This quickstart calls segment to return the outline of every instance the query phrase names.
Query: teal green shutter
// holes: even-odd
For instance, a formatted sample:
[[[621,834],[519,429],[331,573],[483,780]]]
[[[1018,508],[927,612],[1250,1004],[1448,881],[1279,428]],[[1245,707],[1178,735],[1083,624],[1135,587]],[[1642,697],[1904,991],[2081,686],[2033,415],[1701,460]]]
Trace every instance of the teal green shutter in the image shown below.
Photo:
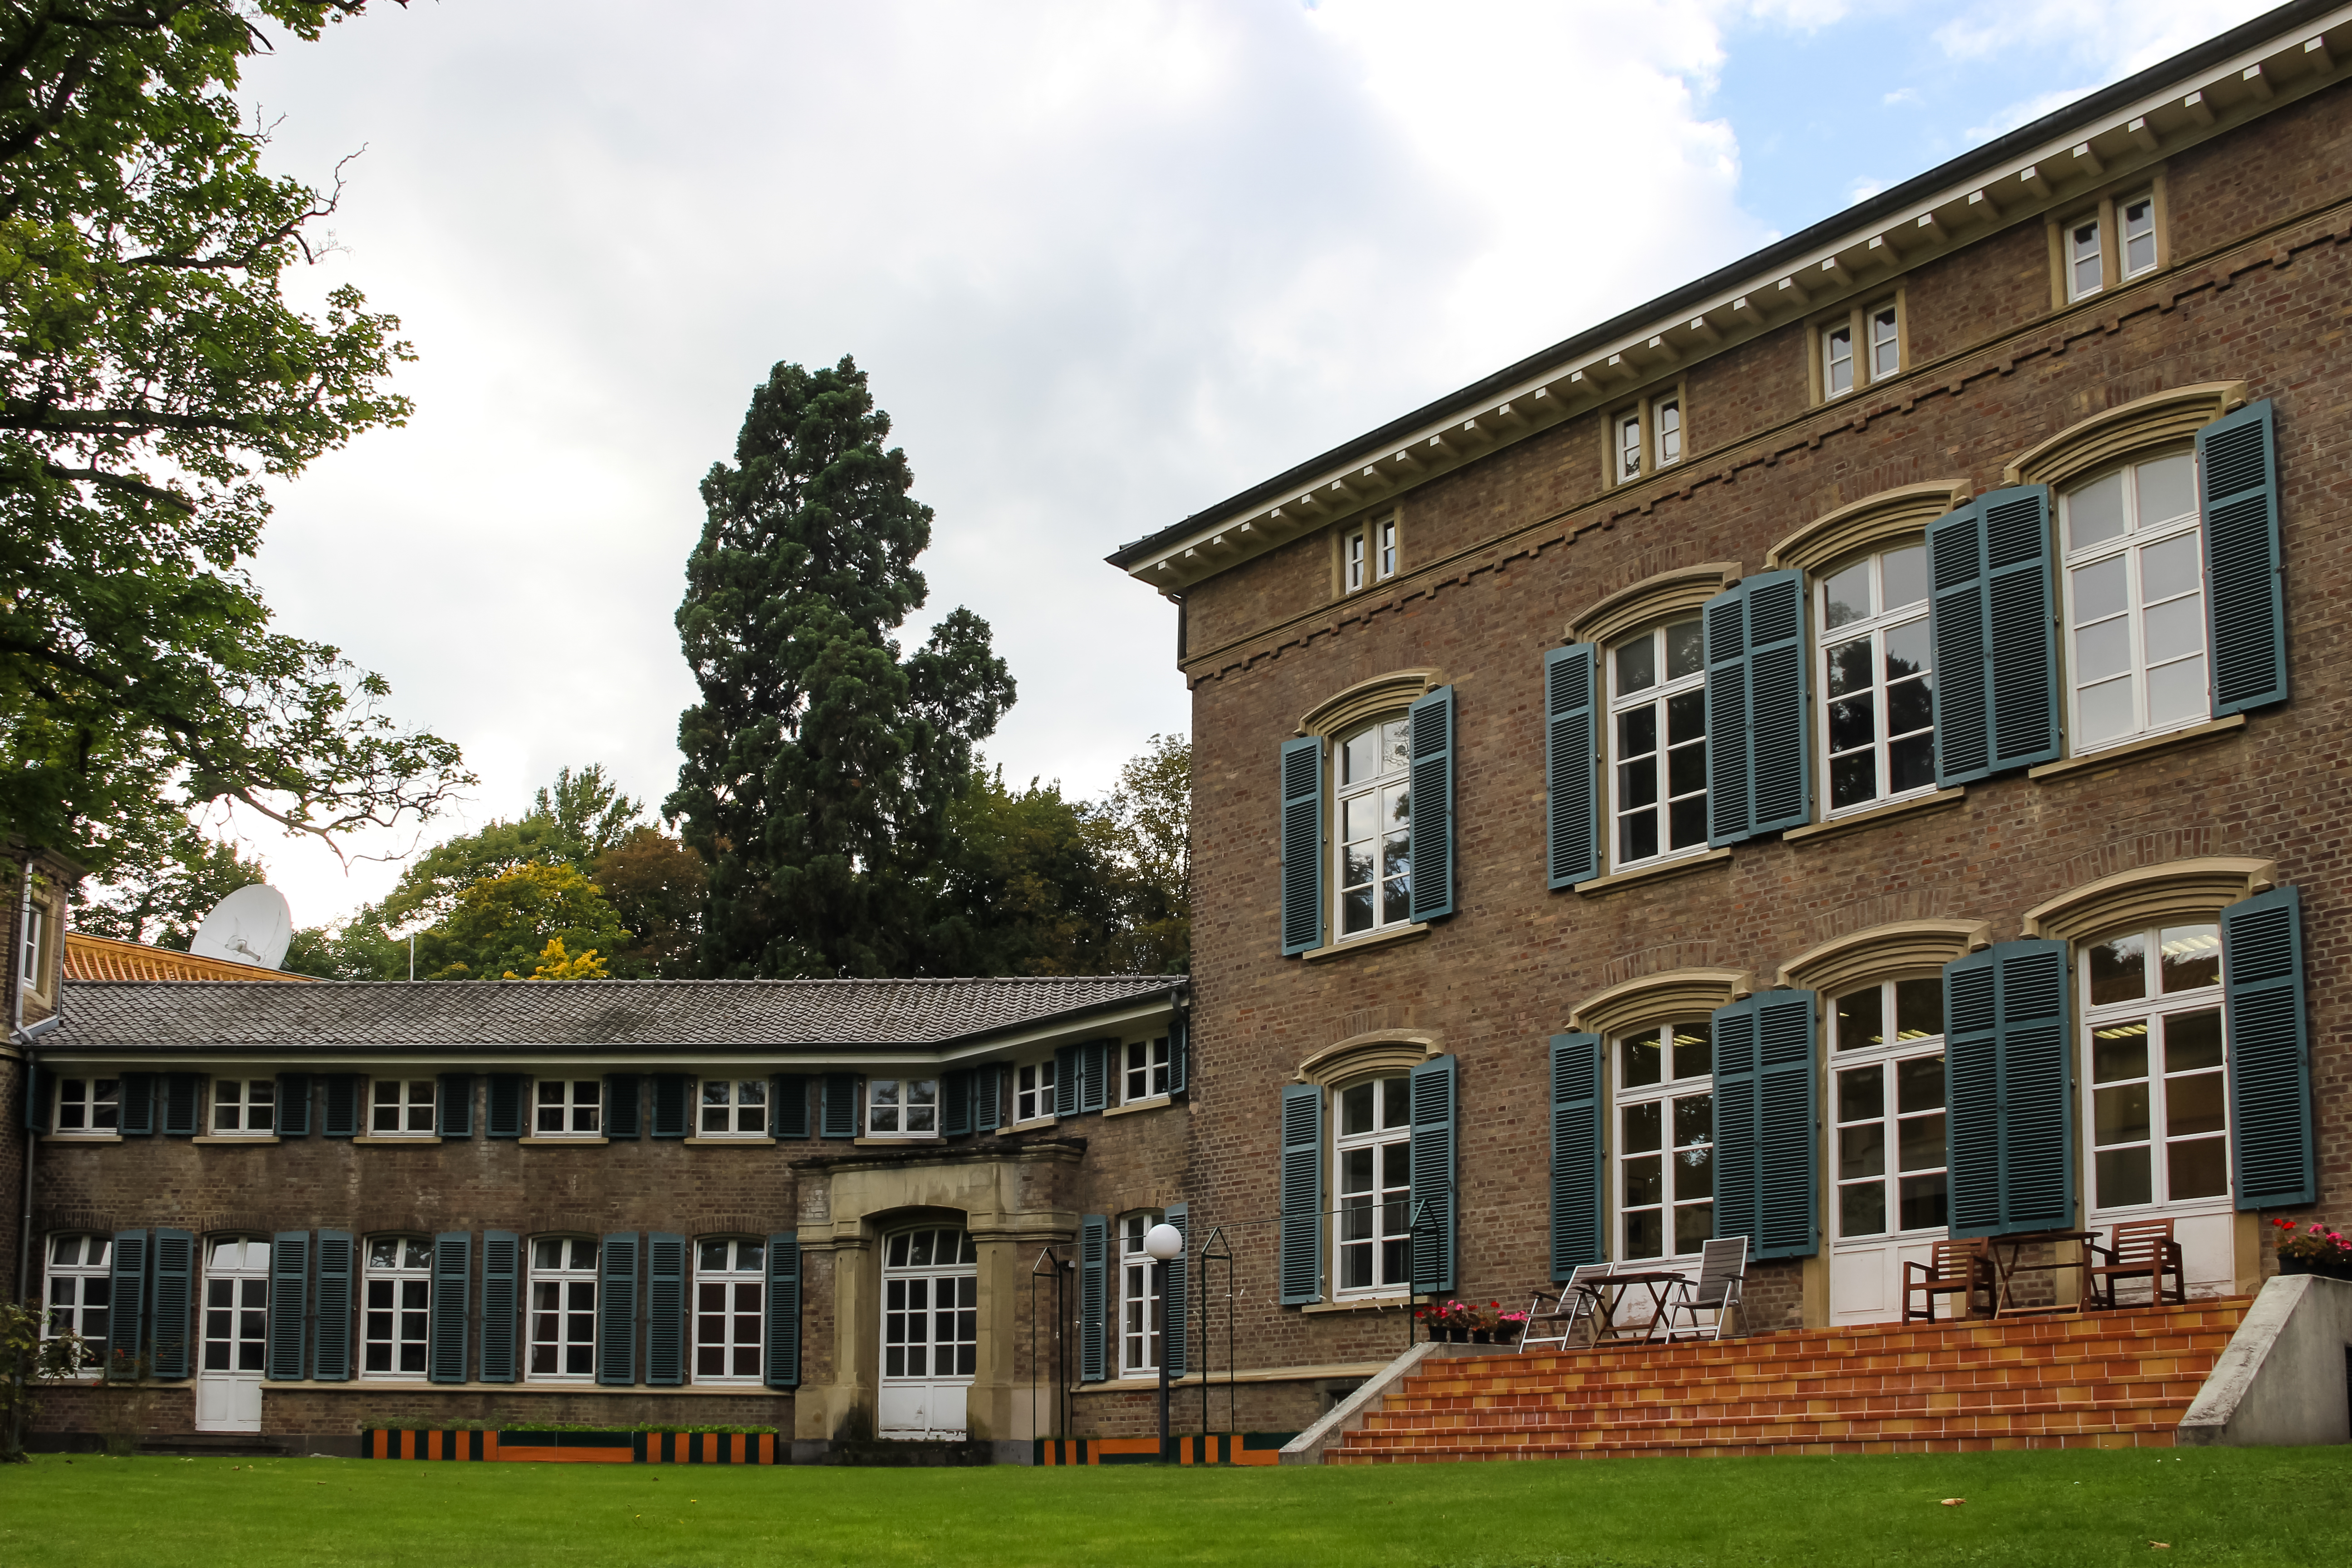
[[[1707,601],[1702,611],[1708,765],[1709,845],[1720,847],[1810,822],[1811,806],[1808,660],[1805,645],[1805,578],[1801,572],[1785,570],[1751,578]]]
[[[2219,718],[2284,700],[2290,695],[2273,404],[2265,398],[2199,429],[2196,439],[2201,485],[2213,716]]]
[[[276,1131],[280,1138],[310,1136],[311,1130],[312,1106],[312,1079],[309,1074],[278,1075],[276,1096]]]
[[[1164,1317],[1163,1349],[1171,1378],[1182,1378],[1188,1371],[1189,1280],[1189,1205],[1180,1203],[1168,1205],[1164,1212],[1165,1222],[1173,1226],[1185,1237],[1186,1248],[1165,1265],[1163,1300]]]
[[[609,1140],[636,1140],[642,1138],[644,1128],[642,1113],[643,1074],[611,1074],[604,1078],[602,1132]]]
[[[1080,1382],[1102,1382],[1108,1377],[1108,1220],[1101,1215],[1084,1215],[1081,1221],[1079,1283],[1080,1340]]]
[[[1813,1256],[1819,1251],[1819,1079],[1816,997],[1810,990],[1777,990],[1756,996],[1758,1024],[1756,1223],[1749,1256],[1765,1259]]]
[[[342,1382],[351,1380],[356,1247],[352,1234],[322,1229],[317,1234],[317,1279],[312,1377],[320,1382]]]
[[[517,1381],[521,1241],[516,1233],[488,1230],[483,1237],[483,1289],[480,1378],[483,1383],[510,1384]]]
[[[596,1383],[607,1385],[633,1385],[635,1381],[635,1347],[640,1241],[637,1232],[608,1234],[603,1240],[603,1264],[597,1310]]]
[[[1110,1080],[1117,1065],[1115,1059],[1120,1043],[1114,1039],[1100,1039],[1085,1043],[1080,1048],[1079,1098],[1076,1109],[1081,1112],[1105,1110],[1110,1102]]]
[[[154,1074],[140,1072],[124,1074],[120,1081],[119,1131],[125,1136],[144,1136],[152,1134],[154,1128]]]
[[[472,1074],[465,1073],[439,1074],[437,1092],[436,1133],[443,1138],[469,1139],[472,1135],[474,1100]]]
[[[1323,1089],[1318,1084],[1284,1085],[1280,1104],[1280,1196],[1279,1301],[1286,1306],[1310,1303],[1321,1300],[1323,1196]]]
[[[1283,955],[1294,956],[1324,945],[1322,738],[1312,736],[1283,742],[1280,751],[1282,903]]]
[[[1987,777],[1992,770],[1987,590],[1982,558],[1982,504],[1972,501],[1931,521],[1926,533],[1931,576],[1930,632],[1934,674],[1931,683],[1937,787],[1948,788]]]
[[[1948,1227],[1954,1237],[1987,1236],[2001,1229],[2002,1200],[2000,1168],[2000,1087],[1994,953],[1988,950],[1969,953],[1943,967],[1944,992]]]
[[[1570,1033],[1552,1037],[1550,1043],[1552,1121],[1551,1136],[1551,1279],[1564,1282],[1577,1267],[1601,1261],[1605,1255],[1602,1233],[1603,1151],[1601,1039],[1595,1033]]]
[[[277,1232],[272,1240],[270,1289],[268,1305],[266,1355],[266,1378],[275,1381],[300,1381],[303,1376],[307,1298],[310,1236],[307,1231]]]
[[[145,1229],[115,1232],[112,1237],[110,1295],[107,1376],[110,1380],[130,1380],[141,1374],[140,1362],[143,1353],[150,1237]]]
[[[1179,1013],[1171,1018],[1170,1028],[1171,1071],[1170,1089],[1171,1095],[1185,1093],[1189,1088],[1189,1015]]]
[[[183,1230],[158,1228],[153,1232],[151,1371],[157,1379],[174,1380],[188,1378],[192,1366],[192,1314],[196,1260],[195,1237]]]
[[[670,1073],[653,1075],[651,1131],[655,1139],[683,1139],[692,1131],[692,1091],[695,1079],[689,1075]]]
[[[686,1383],[688,1309],[686,1297],[688,1242],[682,1235],[654,1233],[646,1238],[646,1384],[656,1386],[683,1386]]]
[[[362,1131],[362,1077],[352,1074],[331,1074],[326,1076],[322,1125],[323,1135],[331,1138],[352,1138]]]
[[[809,1108],[809,1080],[804,1075],[784,1074],[774,1077],[772,1091],[770,1135],[782,1141],[805,1141],[811,1136]]]
[[[1548,887],[1554,890],[1570,887],[1599,875],[1599,819],[1595,704],[1597,649],[1590,644],[1572,644],[1546,651],[1544,658],[1548,854]]]
[[[1733,845],[1748,837],[1753,813],[1749,791],[1750,776],[1748,604],[1745,584],[1709,597],[1701,609],[1705,662],[1704,700],[1706,729],[1708,841],[1711,846]]]
[[[944,1072],[940,1084],[940,1132],[945,1137],[969,1136],[972,1130],[974,1073],[972,1069],[960,1068]]]
[[[486,1135],[492,1139],[520,1138],[525,1131],[526,1110],[526,1077],[515,1074],[492,1074],[488,1076],[486,1100]]]
[[[472,1235],[463,1231],[436,1234],[434,1244],[434,1271],[430,1291],[428,1322],[428,1380],[437,1384],[461,1384],[467,1381],[470,1276]]]
[[[826,1139],[854,1138],[856,1134],[856,1081],[855,1074],[829,1073],[824,1076],[821,1093],[821,1136]]]
[[[1948,1189],[1952,1235],[1998,1235],[2070,1226],[2075,1219],[2075,1121],[2072,1044],[2068,1022],[2068,948],[2061,941],[2028,940],[2003,943],[1946,965]]]
[[[2000,489],[1929,524],[1927,538],[1931,576],[1931,637],[1935,657],[1938,785],[1948,787],[2055,759],[2061,752],[2057,639],[2052,573],[2049,491],[2044,486]]]
[[[990,1063],[978,1068],[974,1079],[973,1126],[976,1132],[987,1133],[998,1131],[1003,1124],[1004,1078],[1007,1069],[1003,1064]]]
[[[1457,1205],[1455,1188],[1457,1098],[1456,1058],[1444,1055],[1414,1066],[1409,1074],[1410,1131],[1410,1215],[1423,1221],[1411,1238],[1412,1289],[1421,1294],[1451,1292],[1455,1287]]]
[[[165,1086],[163,1132],[172,1136],[194,1136],[202,1131],[201,1111],[203,1078],[195,1073],[174,1072],[165,1075]]]
[[[1056,1047],[1053,1115],[1070,1118],[1077,1113],[1079,1101],[1079,1065],[1081,1047],[1074,1046]]]
[[[1759,1037],[1758,998],[1749,995],[1718,1008],[1711,1015],[1710,1028],[1714,1059],[1713,1089],[1714,1235],[1717,1237],[1748,1236],[1752,1250],[1759,1240]]]
[[[1411,869],[1409,919],[1417,922],[1444,919],[1455,913],[1454,781],[1455,715],[1454,689],[1448,685],[1431,691],[1409,705],[1407,715],[1410,744],[1408,860]]]
[[[2235,1198],[2239,1210],[2300,1206],[2318,1200],[2299,891],[2286,886],[2226,906],[2221,915],[2223,943],[2225,1027],[2230,1064]]]
[[[768,1237],[764,1363],[766,1386],[781,1389],[794,1389],[800,1382],[801,1258],[797,1233],[778,1233]]]
[[[26,1075],[22,1122],[25,1131],[37,1133],[48,1129],[55,1079],[47,1069],[36,1067]]]

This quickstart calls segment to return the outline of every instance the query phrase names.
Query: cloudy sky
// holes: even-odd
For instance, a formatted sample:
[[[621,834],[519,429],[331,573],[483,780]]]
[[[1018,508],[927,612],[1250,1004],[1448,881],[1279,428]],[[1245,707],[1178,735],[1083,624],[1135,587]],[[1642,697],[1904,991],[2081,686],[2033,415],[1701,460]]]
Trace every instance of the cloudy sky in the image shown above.
[[[677,713],[696,697],[672,628],[708,466],[729,456],[751,389],[777,360],[863,364],[937,516],[927,616],[966,604],[992,622],[1021,697],[988,752],[1009,773],[1097,794],[1150,734],[1186,727],[1169,605],[1101,563],[1105,552],[2264,9],[2245,0],[1612,0],[1612,4],[1249,0],[804,4],[798,0],[415,0],[282,47],[248,74],[246,96],[278,125],[277,167],[318,181],[355,149],[331,256],[297,282],[307,296],[348,280],[400,317],[421,358],[398,377],[419,408],[408,427],[370,434],[284,488],[258,574],[285,630],[333,642],[393,681],[397,715],[461,742],[481,788],[425,839],[519,809],[560,765],[599,762],[656,804],[675,781]],[[306,924],[333,920],[390,885],[395,865],[333,857],[239,825]],[[353,843],[355,857],[397,856],[414,835]]]

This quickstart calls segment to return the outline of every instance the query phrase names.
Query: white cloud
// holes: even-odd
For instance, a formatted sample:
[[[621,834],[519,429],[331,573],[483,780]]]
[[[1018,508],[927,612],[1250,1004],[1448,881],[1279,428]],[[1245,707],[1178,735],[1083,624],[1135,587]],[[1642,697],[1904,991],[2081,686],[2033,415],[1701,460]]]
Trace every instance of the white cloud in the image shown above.
[[[1899,106],[1918,107],[1923,106],[1925,100],[1919,89],[1914,87],[1907,87],[1884,94],[1881,104],[1885,107],[1895,107]]]

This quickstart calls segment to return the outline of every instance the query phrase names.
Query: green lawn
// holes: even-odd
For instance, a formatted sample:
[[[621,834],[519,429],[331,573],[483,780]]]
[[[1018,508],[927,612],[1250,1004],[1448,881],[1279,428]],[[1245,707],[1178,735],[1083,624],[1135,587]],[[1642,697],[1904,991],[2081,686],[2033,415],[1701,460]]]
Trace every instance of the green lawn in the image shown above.
[[[286,1459],[237,1468],[222,1460],[38,1457],[30,1466],[0,1467],[0,1568],[404,1564],[664,1568],[724,1564],[1005,1564],[1233,1563],[1411,1568],[1787,1563],[1807,1568],[1922,1564],[2352,1564],[2352,1448],[2284,1450],[2086,1452],[1827,1459],[1632,1460],[1287,1470],[702,1468]]]

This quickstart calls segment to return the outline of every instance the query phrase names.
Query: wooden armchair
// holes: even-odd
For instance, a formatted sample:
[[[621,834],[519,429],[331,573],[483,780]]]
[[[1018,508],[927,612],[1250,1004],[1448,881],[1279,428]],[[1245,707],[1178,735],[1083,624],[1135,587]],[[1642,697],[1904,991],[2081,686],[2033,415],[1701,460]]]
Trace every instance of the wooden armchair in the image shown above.
[[[1902,1321],[1935,1321],[1935,1297],[1955,1295],[1959,1298],[1957,1317],[1963,1320],[1975,1316],[1975,1294],[1980,1289],[1985,1293],[1985,1310],[1990,1316],[1997,1300],[1997,1281],[1988,1245],[1981,1238],[1937,1241],[1929,1263],[1904,1262],[1903,1308]],[[1914,1310],[1913,1297],[1921,1297],[1921,1305]]]
[[[2095,1293],[2100,1306],[2111,1310],[2117,1306],[2115,1289],[2117,1279],[2139,1278],[2148,1280],[2151,1306],[2168,1300],[2176,1303],[2186,1302],[2180,1244],[2174,1238],[2174,1220],[2165,1219],[2119,1223],[2112,1228],[2109,1246],[2086,1243],[2086,1251],[2095,1261],[2085,1267],[2086,1295]],[[2168,1293],[2165,1290],[2163,1281],[2168,1273],[2173,1284]]]

